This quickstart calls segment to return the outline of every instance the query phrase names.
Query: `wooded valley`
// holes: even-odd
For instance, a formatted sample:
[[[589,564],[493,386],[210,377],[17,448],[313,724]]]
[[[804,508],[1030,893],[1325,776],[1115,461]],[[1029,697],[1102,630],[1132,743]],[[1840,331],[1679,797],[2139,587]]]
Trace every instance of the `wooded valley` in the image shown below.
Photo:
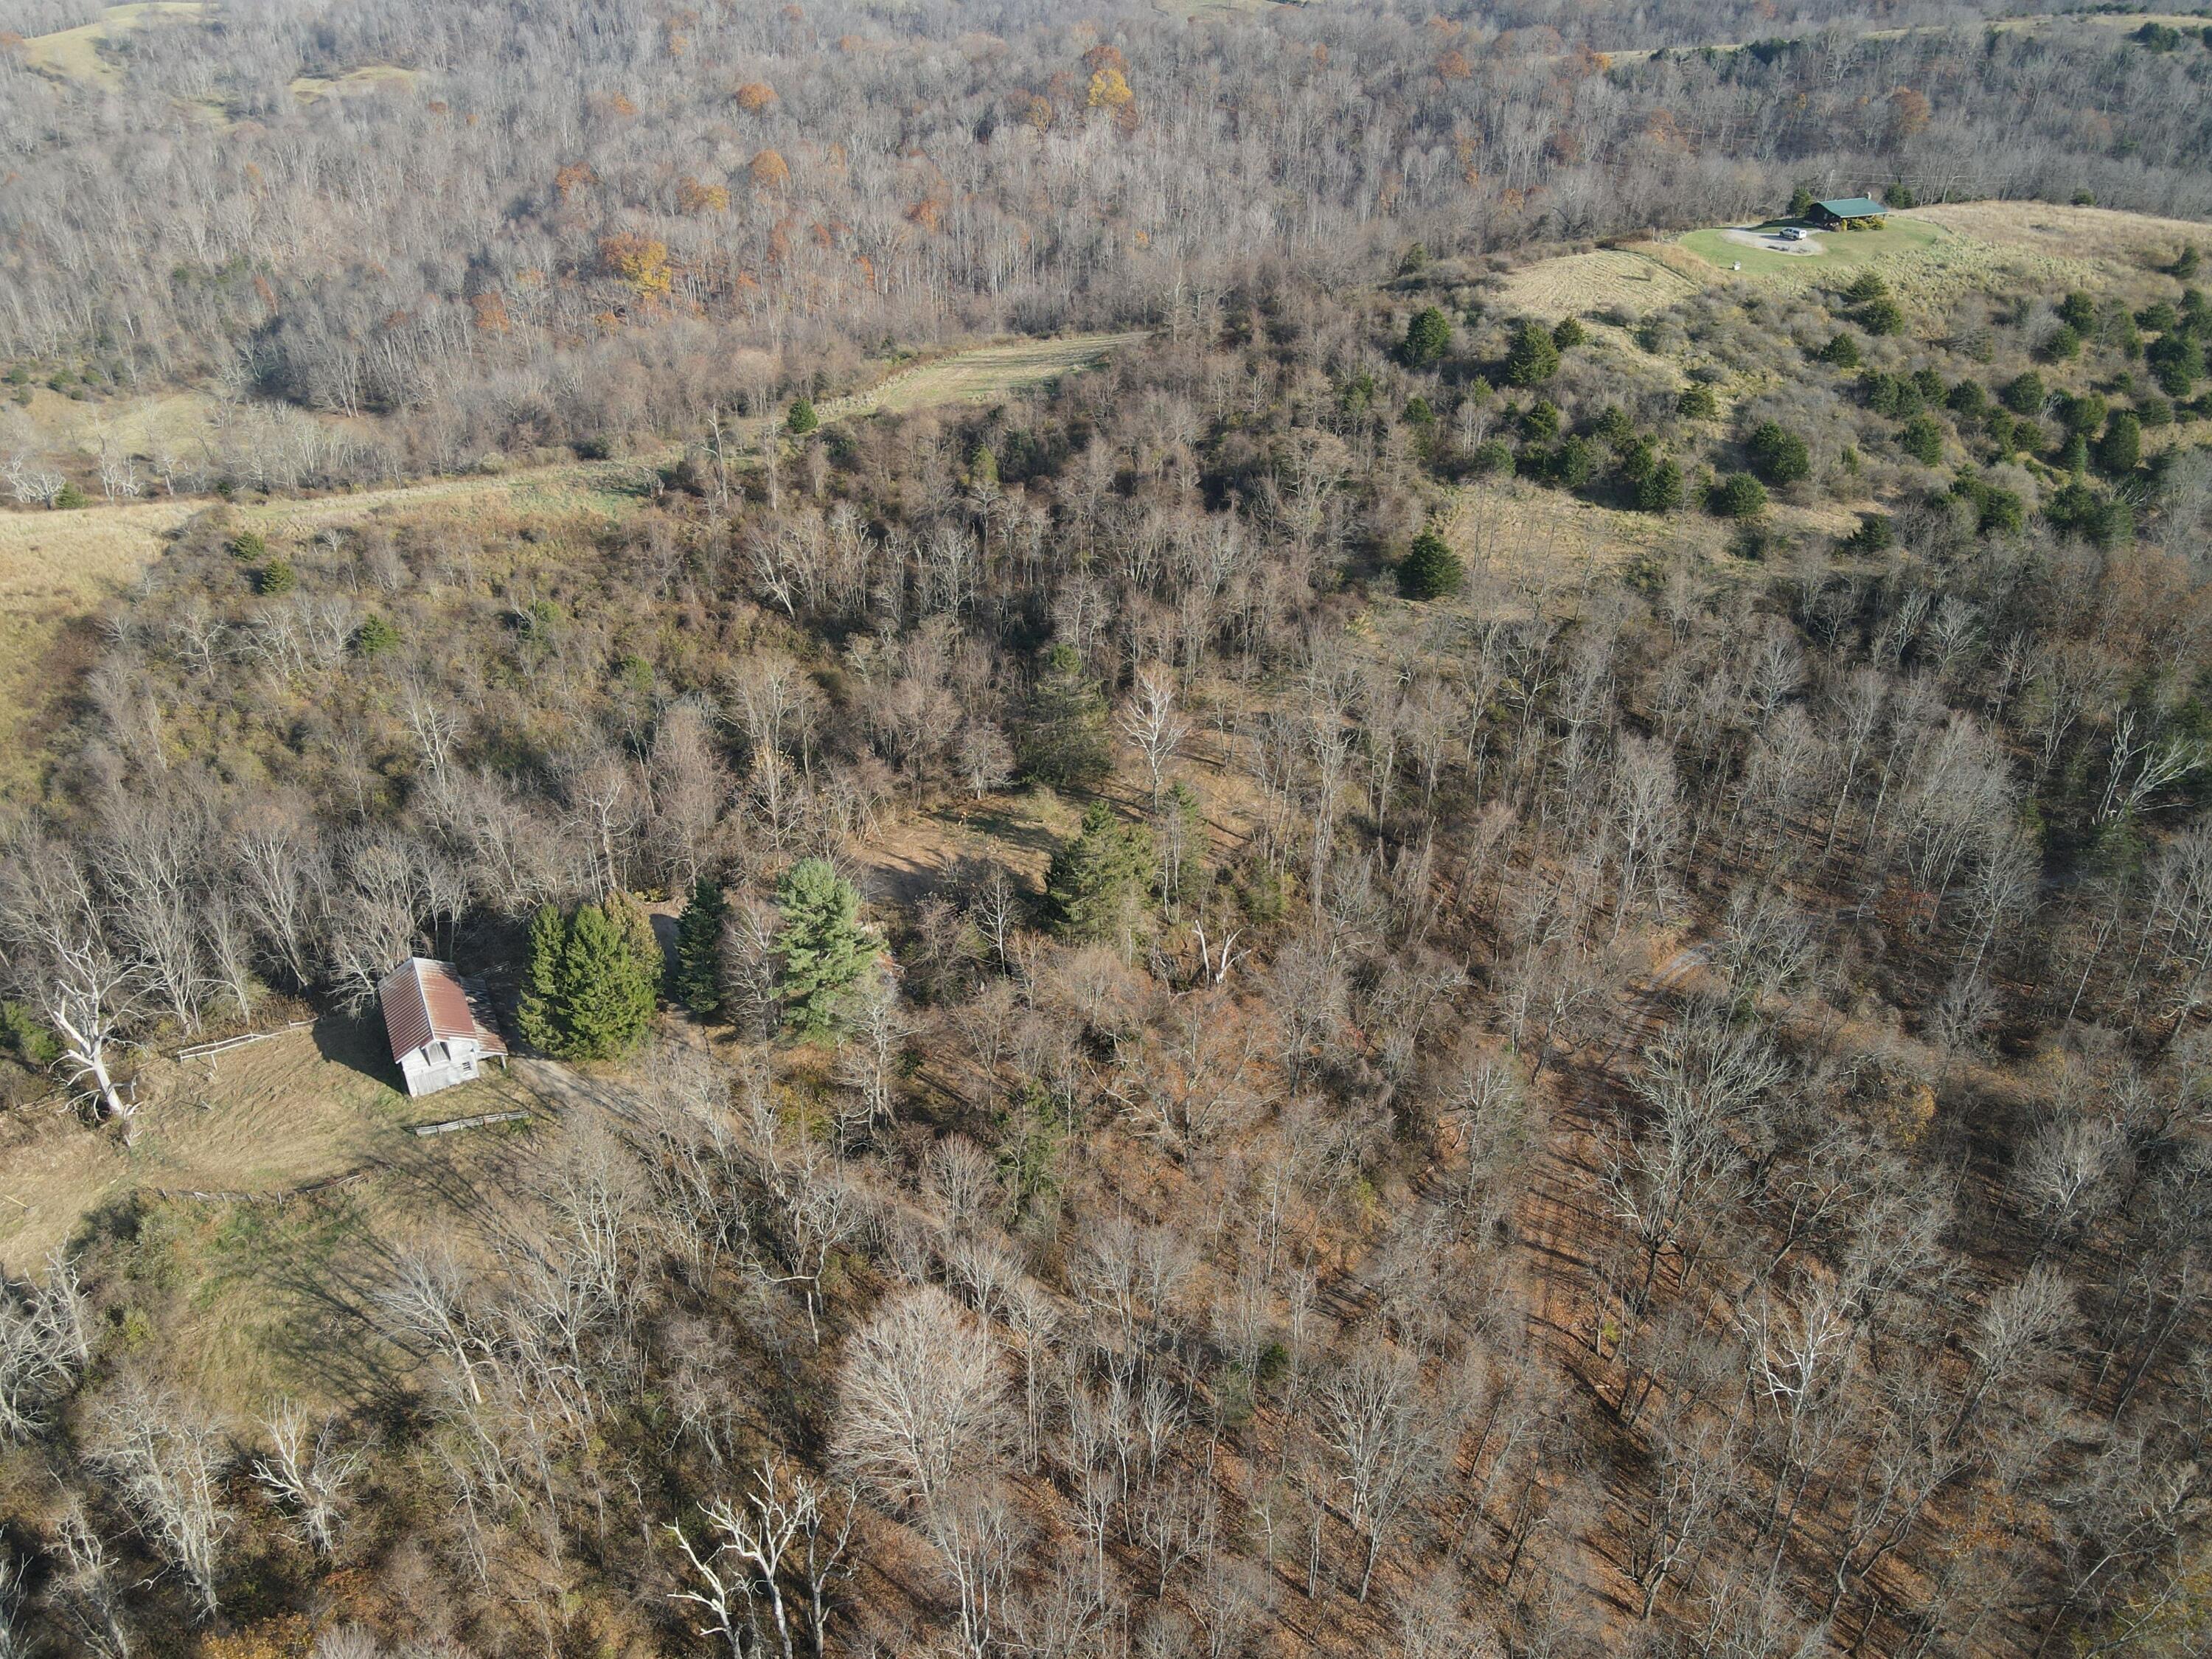
[[[246,0],[153,9],[21,0],[0,40],[0,633],[11,755],[0,779],[0,1656],[531,1655],[1692,1656],[2189,1655],[2212,1645],[2212,15],[1987,15],[1961,4],[1074,6]],[[500,1025],[513,1062],[428,1100],[402,1091],[379,989],[410,957],[453,963]]]

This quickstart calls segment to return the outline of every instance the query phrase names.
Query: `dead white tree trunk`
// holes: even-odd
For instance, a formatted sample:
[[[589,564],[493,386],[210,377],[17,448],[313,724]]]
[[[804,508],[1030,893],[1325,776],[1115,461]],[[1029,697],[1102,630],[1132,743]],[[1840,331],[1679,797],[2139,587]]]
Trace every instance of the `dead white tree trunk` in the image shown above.
[[[276,1408],[265,1425],[273,1447],[270,1455],[254,1462],[254,1480],[270,1490],[291,1513],[298,1534],[319,1554],[327,1556],[335,1550],[351,1496],[350,1488],[366,1458],[360,1449],[340,1449],[336,1443],[336,1422],[325,1419],[310,1436],[307,1415],[295,1403],[287,1400]]]

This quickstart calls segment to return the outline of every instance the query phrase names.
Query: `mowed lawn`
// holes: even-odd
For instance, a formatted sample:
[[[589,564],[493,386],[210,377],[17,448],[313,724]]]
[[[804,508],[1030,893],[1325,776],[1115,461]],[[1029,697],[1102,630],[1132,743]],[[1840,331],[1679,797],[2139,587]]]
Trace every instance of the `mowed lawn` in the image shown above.
[[[139,1072],[141,1107],[131,1127],[90,1126],[58,1101],[27,1108],[0,1121],[0,1267],[13,1278],[36,1274],[47,1255],[101,1235],[124,1251],[126,1325],[163,1344],[173,1367],[216,1409],[242,1424],[269,1399],[290,1394],[322,1407],[357,1404],[412,1360],[379,1340],[374,1301],[398,1248],[448,1249],[464,1260],[487,1260],[494,1240],[533,1228],[533,1170],[568,1136],[577,1106],[555,1112],[543,1091],[546,1063],[530,1061],[419,1101],[402,1093],[374,1013],[363,1019],[333,1018],[202,1060],[153,1060]],[[528,1111],[529,1120],[419,1139],[411,1126],[510,1109]]]
[[[369,1019],[331,1018],[210,1057],[180,1060],[154,1058],[138,1072],[140,1107],[127,1139],[116,1127],[88,1127],[75,1113],[46,1105],[15,1114],[0,1131],[0,1267],[21,1274],[68,1240],[88,1215],[136,1192],[277,1194],[347,1173],[412,1123],[501,1109],[483,1103],[503,1086],[498,1077],[416,1103],[402,1093],[379,1024]]]
[[[1841,270],[1881,262],[1894,262],[1899,256],[1917,253],[1944,240],[1948,234],[1939,226],[1893,213],[1879,230],[1815,232],[1825,252],[1816,254],[1789,254],[1747,246],[1730,240],[1720,228],[1685,233],[1674,243],[1726,272],[1741,262],[1744,274],[1784,275],[1812,281]],[[1739,228],[1770,234],[1789,222],[1778,220]]]

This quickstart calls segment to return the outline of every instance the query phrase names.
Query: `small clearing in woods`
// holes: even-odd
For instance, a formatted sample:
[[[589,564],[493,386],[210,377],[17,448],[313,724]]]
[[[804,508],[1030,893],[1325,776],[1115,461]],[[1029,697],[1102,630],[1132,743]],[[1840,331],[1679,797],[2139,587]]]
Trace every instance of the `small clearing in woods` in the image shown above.
[[[1141,331],[1015,341],[976,348],[895,374],[877,386],[823,410],[824,419],[882,411],[897,414],[943,404],[983,403],[1096,366],[1115,349],[1140,343],[1148,337]]]
[[[324,98],[346,98],[386,89],[410,88],[416,78],[416,72],[392,64],[374,64],[359,68],[333,77],[305,76],[295,78],[288,87],[292,95],[302,104],[309,104]]]
[[[939,811],[902,817],[860,850],[858,881],[866,899],[908,907],[927,893],[982,875],[993,864],[1005,867],[1018,886],[1033,896],[1042,892],[1053,848],[1076,826],[1081,809],[1061,800],[1048,789],[1039,788],[1022,796],[988,795],[980,801],[963,801],[957,811]]]
[[[127,1142],[116,1127],[87,1127],[73,1112],[56,1106],[11,1115],[0,1131],[0,1266],[20,1274],[69,1237],[85,1217],[137,1190],[242,1193],[270,1197],[352,1171],[413,1124],[506,1109],[520,1085],[494,1071],[483,1080],[416,1102],[402,1092],[374,1013],[364,1020],[331,1017],[210,1056],[152,1060],[137,1073],[140,1107]]]
[[[2033,33],[2052,23],[2086,24],[2131,32],[2149,21],[2180,28],[2201,27],[2203,18],[2186,14],[2127,11],[2106,13],[2076,12],[2033,15],[1990,19],[1984,26],[1990,33]],[[1747,42],[1704,42],[1663,46],[1608,50],[1601,55],[1609,64],[1622,64],[1644,60],[1663,52],[1730,53],[1744,51]],[[1851,31],[1850,39],[1872,41],[1900,40],[1916,34],[1938,33],[1953,26],[1947,23]]]
[[[1211,20],[1232,20],[1257,14],[1293,2],[1290,0],[1152,0],[1154,10],[1189,21]]]
[[[1663,514],[1613,507],[1521,479],[1467,485],[1455,492],[1445,535],[1472,571],[1487,570],[1507,581],[1557,585],[1577,580],[1592,569],[1612,571],[1643,562],[1660,569],[1684,562],[1711,576],[1753,575],[1760,567],[1732,556],[1727,550],[1735,526],[1692,507]],[[1817,532],[1831,537],[1847,534],[1858,525],[1856,512],[1828,501],[1805,506],[1777,500],[1769,509],[1768,522],[1782,532]]]

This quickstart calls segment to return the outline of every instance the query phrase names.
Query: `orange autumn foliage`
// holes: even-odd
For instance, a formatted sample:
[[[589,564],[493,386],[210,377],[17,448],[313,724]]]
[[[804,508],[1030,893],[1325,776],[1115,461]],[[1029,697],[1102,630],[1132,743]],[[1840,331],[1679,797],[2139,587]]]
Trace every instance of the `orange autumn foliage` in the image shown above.
[[[771,85],[763,82],[750,82],[740,85],[735,89],[734,97],[739,108],[748,113],[756,114],[762,112],[776,101],[778,95]]]
[[[1134,95],[1121,70],[1109,67],[1094,72],[1090,83],[1087,101],[1091,108],[1118,111],[1133,102]]]
[[[764,191],[781,190],[788,185],[790,174],[788,166],[779,152],[773,149],[763,149],[752,158],[748,169],[749,177],[756,189]]]
[[[627,283],[640,299],[650,300],[666,295],[672,287],[672,271],[666,244],[635,233],[621,233],[603,238],[599,245],[600,263],[608,272]]]
[[[1889,96],[1889,131],[1893,142],[1917,135],[1929,125],[1931,114],[1930,104],[1924,94],[1911,88],[1898,87]]]
[[[728,210],[731,199],[728,190],[724,185],[705,183],[695,176],[687,174],[679,180],[677,189],[677,202],[680,211],[690,216],[723,212]]]

